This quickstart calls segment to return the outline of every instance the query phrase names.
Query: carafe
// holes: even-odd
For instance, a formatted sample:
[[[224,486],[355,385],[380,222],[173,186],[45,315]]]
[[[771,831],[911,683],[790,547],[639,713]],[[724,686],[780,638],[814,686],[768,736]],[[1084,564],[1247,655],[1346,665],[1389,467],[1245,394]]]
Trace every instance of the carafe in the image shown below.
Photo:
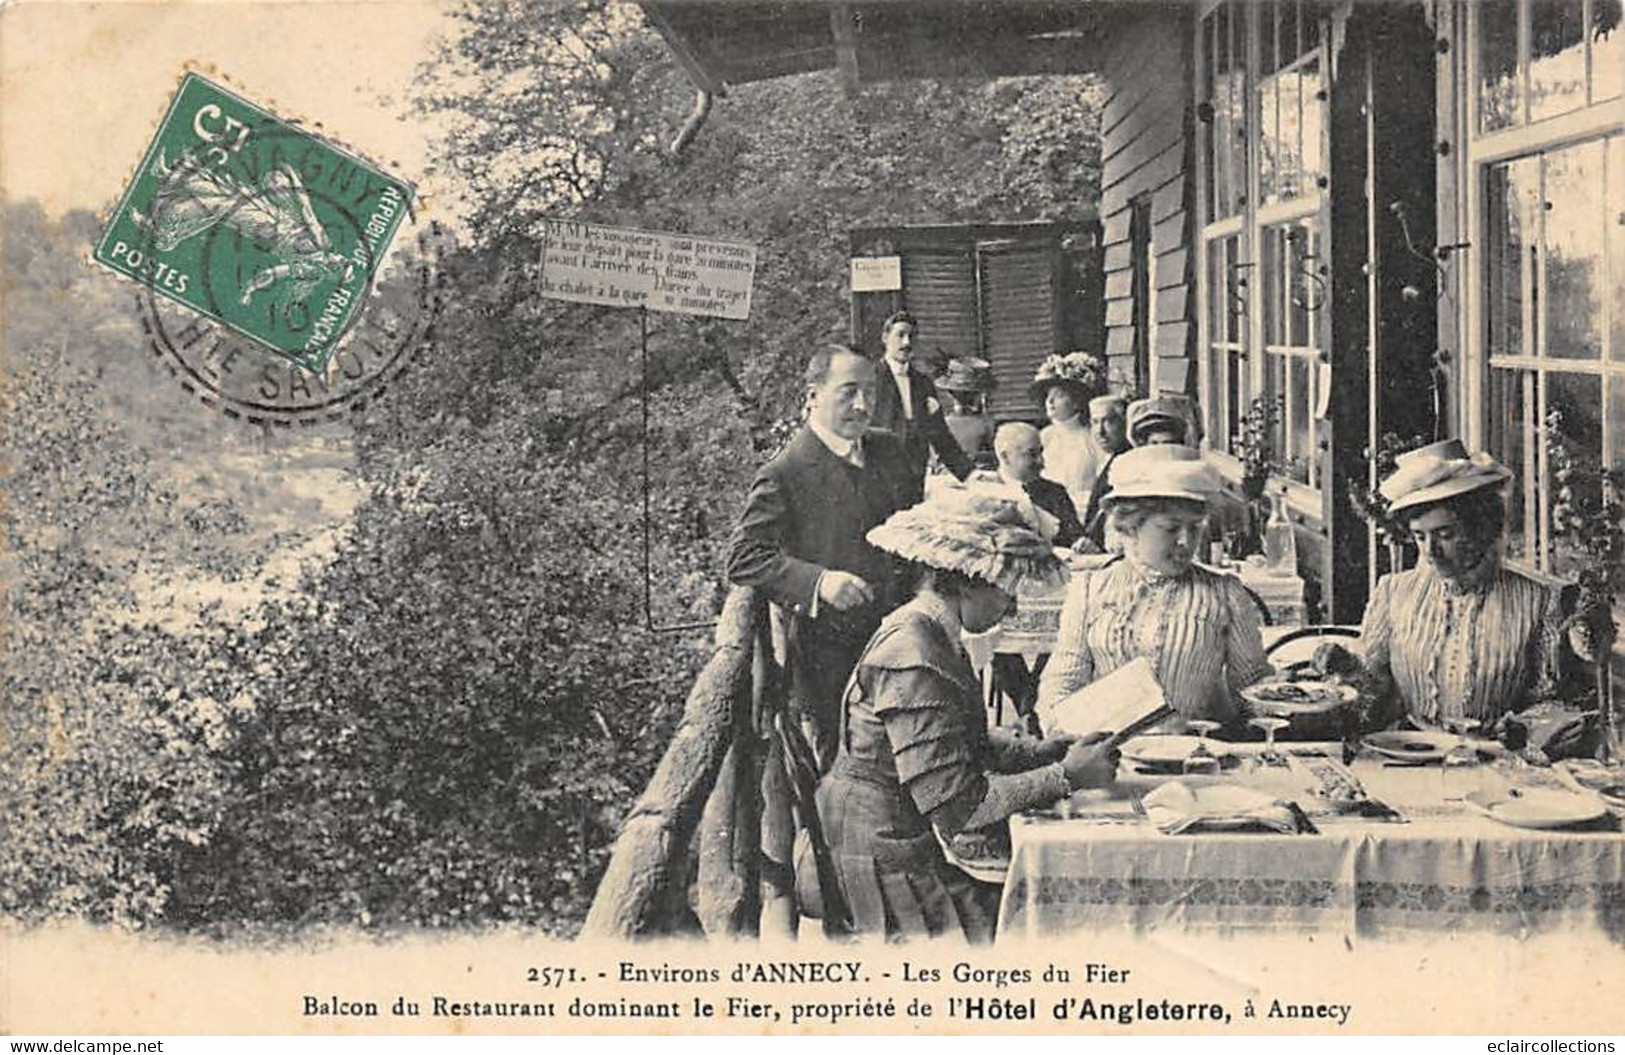
[[[1283,575],[1295,575],[1297,571],[1297,561],[1295,536],[1286,511],[1286,492],[1284,486],[1279,493],[1271,496],[1271,512],[1264,531],[1264,555],[1268,566],[1273,573]]]

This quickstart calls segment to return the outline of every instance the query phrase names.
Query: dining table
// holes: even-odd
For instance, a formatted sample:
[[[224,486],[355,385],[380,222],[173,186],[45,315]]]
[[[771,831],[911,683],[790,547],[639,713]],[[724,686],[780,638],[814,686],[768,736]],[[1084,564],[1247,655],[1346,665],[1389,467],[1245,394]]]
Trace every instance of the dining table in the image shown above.
[[[1227,744],[1209,741],[1225,768],[1210,777],[1151,771],[1126,757],[1111,788],[1078,793],[1054,808],[1017,815],[1011,822],[1011,858],[999,914],[999,940],[1048,939],[1067,934],[1190,934],[1307,933],[1345,940],[1381,935],[1481,932],[1522,935],[1580,930],[1625,943],[1625,839],[1617,812],[1597,809],[1595,818],[1572,827],[1535,828],[1503,823],[1482,807],[1522,795],[1574,793],[1556,770],[1533,766],[1486,743],[1471,764],[1403,764],[1365,747],[1346,765],[1343,743]],[[1245,826],[1203,827],[1170,834],[1152,823],[1145,800],[1166,783],[1243,786],[1273,801],[1292,804],[1305,826],[1291,834]],[[1364,792],[1359,808],[1316,797],[1332,773]]]

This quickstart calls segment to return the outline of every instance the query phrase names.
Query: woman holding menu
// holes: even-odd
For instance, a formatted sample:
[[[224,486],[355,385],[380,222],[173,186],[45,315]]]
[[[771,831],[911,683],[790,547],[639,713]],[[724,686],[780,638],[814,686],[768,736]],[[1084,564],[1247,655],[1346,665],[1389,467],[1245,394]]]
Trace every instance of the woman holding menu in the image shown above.
[[[838,884],[857,931],[899,936],[951,934],[976,942],[992,939],[1000,889],[950,865],[946,850],[962,834],[1001,823],[1018,809],[1051,804],[1077,788],[1103,786],[1115,776],[1116,751],[1097,737],[1040,741],[987,729],[979,682],[961,645],[961,631],[984,632],[1009,611],[1017,585],[1024,578],[1059,581],[1065,572],[1053,551],[1009,502],[947,487],[868,533],[870,543],[915,565],[920,577],[914,598],[887,617],[865,648],[844,694],[838,757],[818,789],[817,804]],[[805,893],[811,862],[801,860],[796,873]]]
[[[1243,716],[1236,702],[1238,690],[1272,672],[1264,657],[1259,612],[1239,579],[1197,566],[1193,560],[1207,515],[1207,502],[1220,488],[1217,474],[1194,448],[1170,444],[1140,447],[1118,456],[1112,470],[1112,490],[1106,498],[1108,522],[1124,543],[1124,556],[1074,576],[1063,607],[1056,646],[1040,682],[1038,710],[1041,720],[1067,695],[1141,657],[1147,658],[1166,699],[1181,719],[1206,719],[1237,726]]]

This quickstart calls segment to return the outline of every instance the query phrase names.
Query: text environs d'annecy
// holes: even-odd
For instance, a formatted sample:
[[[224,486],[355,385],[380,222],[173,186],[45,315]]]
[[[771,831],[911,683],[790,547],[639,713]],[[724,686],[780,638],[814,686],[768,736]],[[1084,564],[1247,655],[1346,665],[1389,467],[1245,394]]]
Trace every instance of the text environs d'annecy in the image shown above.
[[[774,1022],[839,1024],[858,1020],[939,1018],[973,1022],[1040,1020],[1130,1026],[1142,1023],[1208,1023],[1222,1028],[1245,1018],[1309,1019],[1345,1026],[1353,1006],[1268,999],[1238,1009],[1214,1000],[1115,995],[1135,972],[1105,963],[1029,968],[990,968],[962,961],[950,967],[924,967],[907,962],[877,966],[858,961],[743,961],[720,966],[645,965],[622,960],[602,970],[590,971],[569,967],[530,971],[531,981],[544,983],[545,997],[500,1000],[495,993],[432,993],[383,1001],[307,995],[302,998],[305,1016],[612,1019],[754,1019]],[[567,992],[596,978],[600,985],[590,995]],[[603,996],[605,983],[614,996]]]

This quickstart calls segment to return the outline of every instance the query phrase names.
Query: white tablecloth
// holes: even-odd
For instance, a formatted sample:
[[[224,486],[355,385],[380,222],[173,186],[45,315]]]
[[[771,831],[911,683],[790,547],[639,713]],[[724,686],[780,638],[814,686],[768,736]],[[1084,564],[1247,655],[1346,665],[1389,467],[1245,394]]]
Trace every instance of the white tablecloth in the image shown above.
[[[1111,797],[1087,792],[1082,816],[1064,820],[1023,816],[1012,820],[1013,859],[1001,906],[1000,935],[1012,938],[1050,937],[1074,930],[1257,932],[1289,930],[1345,936],[1401,931],[1488,931],[1517,934],[1580,929],[1625,942],[1625,835],[1612,831],[1533,831],[1505,826],[1443,796],[1482,786],[1504,787],[1505,779],[1492,768],[1390,767],[1364,756],[1352,767],[1371,795],[1392,805],[1405,818],[1401,823],[1317,815],[1318,835],[1280,835],[1250,832],[1204,832],[1170,836],[1153,829],[1132,802],[1158,779],[1126,773]]]

